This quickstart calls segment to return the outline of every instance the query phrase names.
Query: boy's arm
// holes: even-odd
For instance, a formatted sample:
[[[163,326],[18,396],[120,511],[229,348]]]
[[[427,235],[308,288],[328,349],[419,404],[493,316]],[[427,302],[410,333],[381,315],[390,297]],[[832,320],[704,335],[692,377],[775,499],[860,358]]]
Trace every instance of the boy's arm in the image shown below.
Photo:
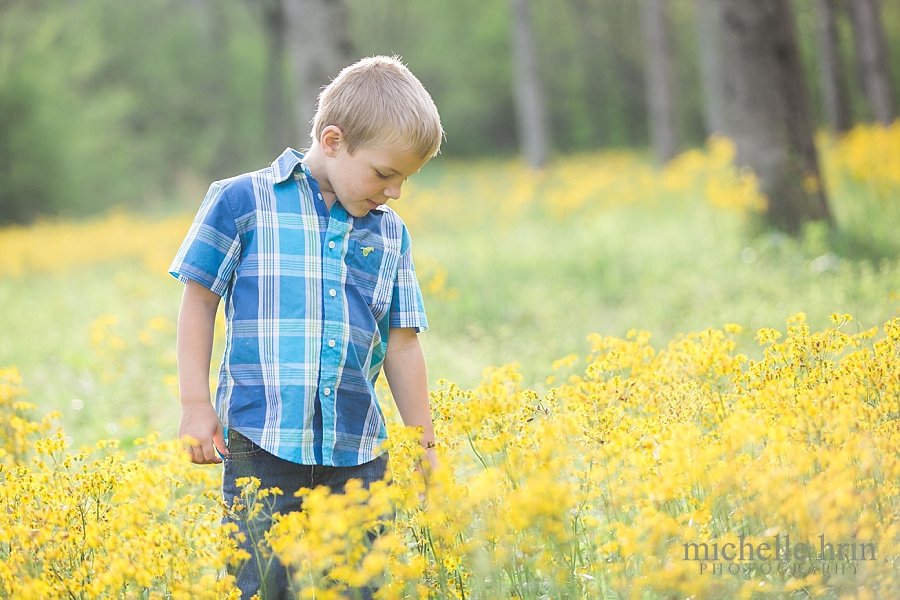
[[[432,468],[438,466],[437,455],[434,446],[435,437],[427,386],[427,380],[424,356],[415,328],[392,328],[389,333],[387,350],[384,362],[384,370],[388,383],[404,424],[410,427],[422,427],[423,433],[420,442],[425,449],[425,453]]]
[[[186,446],[192,462],[198,464],[220,463],[221,459],[216,455],[215,448],[223,455],[227,454],[224,440],[223,427],[210,399],[209,376],[216,313],[221,297],[194,280],[189,280],[185,285],[178,321],[176,346],[180,396],[182,409],[178,435],[180,439],[189,435],[196,443]]]

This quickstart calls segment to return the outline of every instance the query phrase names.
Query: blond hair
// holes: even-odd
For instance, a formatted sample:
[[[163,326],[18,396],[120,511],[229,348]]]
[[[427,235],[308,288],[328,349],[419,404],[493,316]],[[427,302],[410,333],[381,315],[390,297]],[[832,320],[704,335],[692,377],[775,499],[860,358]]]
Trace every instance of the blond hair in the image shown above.
[[[319,95],[312,133],[314,143],[318,142],[324,129],[332,124],[342,130],[350,154],[362,147],[392,147],[412,153],[424,159],[432,157],[439,152],[443,131],[437,109],[431,97],[419,81],[397,57],[373,56],[361,60],[343,69],[338,75]]]

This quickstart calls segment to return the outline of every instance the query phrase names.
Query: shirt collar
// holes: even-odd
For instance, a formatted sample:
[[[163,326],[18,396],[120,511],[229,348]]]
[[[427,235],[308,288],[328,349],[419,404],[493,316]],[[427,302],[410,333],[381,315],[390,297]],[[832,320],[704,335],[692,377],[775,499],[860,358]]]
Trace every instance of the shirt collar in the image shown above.
[[[304,157],[303,154],[291,148],[287,148],[271,165],[275,183],[281,183],[288,179],[299,167],[307,177],[310,173],[307,164],[301,162]]]

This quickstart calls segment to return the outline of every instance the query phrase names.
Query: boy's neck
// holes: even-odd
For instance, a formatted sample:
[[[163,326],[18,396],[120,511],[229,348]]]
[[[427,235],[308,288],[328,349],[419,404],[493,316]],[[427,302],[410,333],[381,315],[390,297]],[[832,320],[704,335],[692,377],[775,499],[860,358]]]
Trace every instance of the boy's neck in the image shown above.
[[[311,175],[317,182],[327,208],[330,210],[336,199],[336,195],[328,178],[326,165],[328,158],[322,150],[319,144],[314,142],[302,161],[308,166]]]

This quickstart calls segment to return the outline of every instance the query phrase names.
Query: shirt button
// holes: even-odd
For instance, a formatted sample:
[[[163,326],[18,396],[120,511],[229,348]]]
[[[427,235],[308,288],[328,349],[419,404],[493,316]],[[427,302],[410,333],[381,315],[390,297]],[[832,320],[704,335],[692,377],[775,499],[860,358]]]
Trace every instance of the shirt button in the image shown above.
[[[320,193],[317,194],[318,198],[318,199],[322,200],[323,198],[322,194]]]
[[[330,241],[328,245],[328,246],[330,249],[334,249],[336,245],[334,241]]]
[[[331,393],[331,389],[329,388],[325,388],[324,390],[324,394],[327,396],[329,396]]]
[[[328,346],[334,348],[336,344],[336,341],[333,339],[328,341]]]
[[[331,289],[330,288],[329,293],[331,297],[335,297],[336,295],[336,291],[335,289]]]

